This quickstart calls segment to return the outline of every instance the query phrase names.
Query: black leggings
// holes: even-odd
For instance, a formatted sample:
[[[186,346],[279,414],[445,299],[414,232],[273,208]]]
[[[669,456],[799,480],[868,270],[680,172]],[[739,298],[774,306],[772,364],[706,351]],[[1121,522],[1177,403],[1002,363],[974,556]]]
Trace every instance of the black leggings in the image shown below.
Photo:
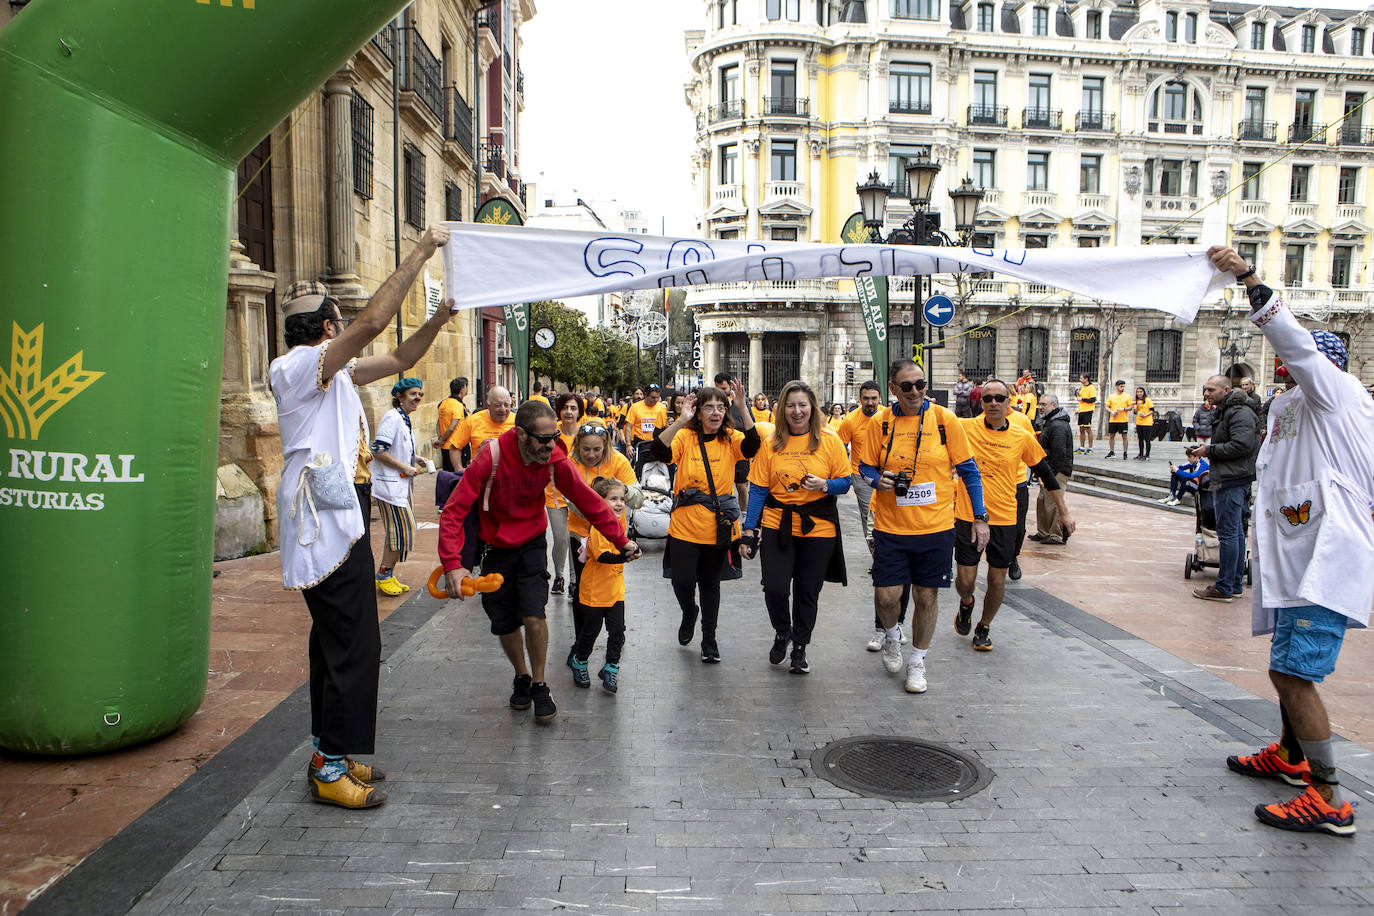
[[[1025,540],[1027,530],[1026,525],[1029,503],[1029,487],[1028,482],[1023,482],[1017,485],[1016,494],[1016,523],[1015,556],[1019,556]]]
[[[1153,429],[1151,425],[1142,429],[1138,426],[1136,430],[1138,441],[1138,454],[1148,458],[1150,454],[1153,435]]]
[[[585,662],[590,655],[604,623],[607,634],[605,660],[607,664],[618,664],[625,639],[625,615],[624,602],[620,601],[609,607],[595,607],[579,606],[582,622],[578,635],[575,652],[578,659]]]
[[[696,614],[697,596],[699,592],[700,615],[703,639],[714,639],[718,620],[720,597],[720,581],[726,558],[726,549],[682,540],[669,536],[669,543],[672,586],[684,618],[694,618]]]
[[[764,528],[761,535],[761,561],[765,602],[774,631],[780,636],[787,636],[799,647],[809,644],[817,617],[818,599],[835,543],[834,537],[792,537],[788,546],[783,544],[776,529]],[[792,604],[789,612],[789,592]]]
[[[569,535],[569,557],[572,569],[572,575],[567,587],[567,595],[571,603],[572,609],[573,628],[575,644],[581,632],[584,618],[582,605],[578,602],[578,587],[583,571],[584,564],[579,558],[583,539],[575,535]]]

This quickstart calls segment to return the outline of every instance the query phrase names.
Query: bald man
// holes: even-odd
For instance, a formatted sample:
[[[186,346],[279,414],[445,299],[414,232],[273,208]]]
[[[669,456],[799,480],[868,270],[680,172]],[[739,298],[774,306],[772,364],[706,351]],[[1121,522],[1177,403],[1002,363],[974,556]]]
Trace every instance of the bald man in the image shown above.
[[[1209,480],[1216,517],[1216,529],[1219,542],[1219,567],[1216,583],[1193,591],[1196,598],[1227,603],[1242,593],[1242,583],[1246,560],[1244,518],[1249,501],[1251,484],[1256,478],[1256,456],[1259,449],[1258,416],[1245,391],[1233,388],[1227,375],[1215,375],[1208,379],[1203,388],[1204,398],[1218,409],[1211,441],[1188,449],[1186,453],[1192,459],[1206,458],[1210,465]]]
[[[462,421],[452,439],[451,449],[461,450],[466,446],[470,446],[469,454],[474,455],[485,441],[497,437],[514,427],[515,419],[510,391],[497,385],[488,391],[485,409],[474,412]]]

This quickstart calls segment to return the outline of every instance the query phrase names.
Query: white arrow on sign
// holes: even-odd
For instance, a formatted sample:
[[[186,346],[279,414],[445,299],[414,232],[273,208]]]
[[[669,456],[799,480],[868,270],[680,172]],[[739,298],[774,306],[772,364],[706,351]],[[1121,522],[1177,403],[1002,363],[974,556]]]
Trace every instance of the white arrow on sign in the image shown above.
[[[926,300],[923,307],[923,314],[927,323],[934,327],[944,327],[951,322],[955,314],[955,305],[949,297],[942,295],[935,295]]]

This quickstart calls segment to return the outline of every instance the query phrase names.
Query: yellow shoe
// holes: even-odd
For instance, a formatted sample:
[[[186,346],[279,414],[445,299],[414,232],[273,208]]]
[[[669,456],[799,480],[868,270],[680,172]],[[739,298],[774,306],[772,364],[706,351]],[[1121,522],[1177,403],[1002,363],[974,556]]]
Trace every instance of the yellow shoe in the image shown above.
[[[387,578],[375,580],[378,589],[387,596],[397,596],[408,590],[408,587],[401,584],[393,575]]]
[[[386,793],[357,779],[349,773],[332,782],[323,782],[312,775],[309,779],[310,790],[312,798],[319,802],[352,809],[360,809],[378,806],[386,801]]]
[[[375,783],[386,780],[386,773],[378,767],[357,762],[351,758],[345,757],[345,761],[348,771],[354,778],[366,783]],[[313,777],[317,763],[313,757],[308,761],[306,769],[308,777]]]

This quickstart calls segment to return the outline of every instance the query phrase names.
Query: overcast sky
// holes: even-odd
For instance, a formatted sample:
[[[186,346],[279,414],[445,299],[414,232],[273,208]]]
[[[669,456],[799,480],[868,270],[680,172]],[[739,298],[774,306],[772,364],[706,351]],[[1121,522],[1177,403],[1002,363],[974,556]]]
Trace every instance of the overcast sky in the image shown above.
[[[521,124],[521,178],[539,184],[541,193],[571,203],[573,192],[588,201],[618,200],[622,207],[643,211],[650,233],[695,234],[696,207],[692,196],[690,159],[694,146],[694,125],[682,91],[690,73],[683,38],[685,30],[705,27],[703,0],[537,0],[537,14],[522,30],[524,46],[521,62],[526,75],[526,106]],[[1359,0],[1326,0],[1320,7],[1362,9],[1370,4]]]

